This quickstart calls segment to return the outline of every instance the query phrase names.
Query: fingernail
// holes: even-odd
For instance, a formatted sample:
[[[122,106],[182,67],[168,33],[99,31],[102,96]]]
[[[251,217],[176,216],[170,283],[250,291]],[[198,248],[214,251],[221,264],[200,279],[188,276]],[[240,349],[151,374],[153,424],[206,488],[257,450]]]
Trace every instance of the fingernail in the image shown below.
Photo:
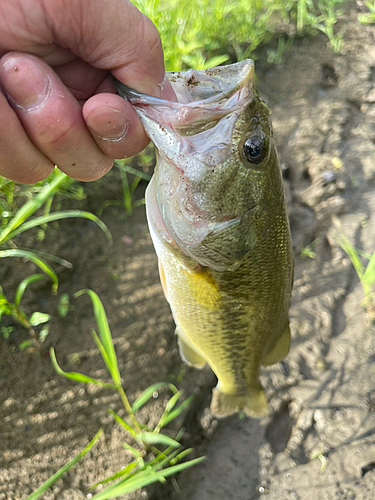
[[[116,142],[121,141],[126,134],[128,129],[128,121],[124,114],[121,111],[107,108],[103,109],[99,109],[87,118],[87,125],[101,140]]]
[[[44,105],[50,93],[50,80],[42,68],[37,63],[23,59],[18,61],[14,56],[5,61],[1,70],[1,78],[2,84],[8,96],[14,103],[18,107],[26,111],[32,111]]]

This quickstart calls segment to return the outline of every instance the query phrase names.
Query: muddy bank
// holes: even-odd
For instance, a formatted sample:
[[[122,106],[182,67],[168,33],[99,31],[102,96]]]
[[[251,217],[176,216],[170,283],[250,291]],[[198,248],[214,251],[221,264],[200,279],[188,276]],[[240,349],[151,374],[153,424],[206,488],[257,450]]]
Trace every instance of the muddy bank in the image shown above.
[[[208,457],[202,466],[177,476],[177,484],[158,485],[128,497],[175,500],[248,500],[262,498],[269,500],[351,499],[364,500],[373,498],[375,489],[375,327],[369,323],[361,306],[362,288],[349,261],[335,241],[331,216],[337,216],[345,233],[359,248],[371,253],[375,247],[375,28],[354,23],[348,24],[344,54],[333,55],[324,36],[304,42],[296,42],[280,66],[269,66],[260,58],[257,69],[259,89],[272,110],[272,118],[285,179],[296,262],[294,291],[291,311],[292,349],[284,362],[263,370],[261,379],[270,404],[270,417],[259,420],[244,419],[237,416],[217,422],[208,413],[211,390],[217,381],[208,368],[201,372],[184,367],[178,356],[173,322],[159,283],[156,260],[142,208],[136,209],[131,217],[120,218],[107,209],[103,217],[115,239],[111,249],[96,226],[79,221],[61,222],[58,231],[50,230],[40,248],[72,261],[74,268],[60,271],[60,292],[72,294],[85,287],[98,292],[106,307],[128,397],[133,400],[152,382],[181,379],[186,393],[197,396],[182,422],[186,428],[183,444]],[[46,494],[44,499],[77,500],[87,498],[87,486],[120,469],[130,458],[121,445],[126,437],[107,413],[108,406],[121,413],[121,405],[114,393],[95,387],[79,386],[57,376],[46,357],[14,352],[2,339],[0,354],[0,500],[23,499],[80,450],[103,425],[106,436],[93,451]],[[54,314],[48,342],[56,345],[57,358],[64,369],[80,371],[95,377],[105,377],[105,371],[89,333],[94,324],[90,302],[86,296],[71,302],[74,307],[64,320],[56,317],[57,297],[51,297],[48,282],[35,284],[25,295],[25,306]],[[2,285],[6,292],[33,270],[30,263],[9,264],[2,272]],[[163,393],[142,411],[142,420],[150,425],[159,419],[168,394]],[[108,184],[106,192],[92,194],[88,203],[97,206],[102,200],[113,198],[115,187]],[[301,258],[301,251],[309,246],[316,256]],[[15,345],[23,334],[16,331],[13,338]]]

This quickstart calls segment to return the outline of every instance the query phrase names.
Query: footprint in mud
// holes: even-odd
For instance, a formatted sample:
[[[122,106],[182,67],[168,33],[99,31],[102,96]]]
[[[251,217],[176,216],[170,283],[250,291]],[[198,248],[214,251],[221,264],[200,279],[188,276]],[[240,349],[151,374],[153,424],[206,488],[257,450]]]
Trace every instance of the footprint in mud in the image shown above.
[[[336,86],[338,81],[338,78],[333,67],[331,65],[324,63],[321,68],[322,75],[321,73],[320,87],[324,89],[328,89],[332,88]]]
[[[267,428],[265,436],[267,440],[270,444],[274,452],[277,453],[284,451],[287,446],[293,427],[295,423],[294,419],[290,416],[288,407],[289,403],[286,402],[281,408],[274,416],[271,422]]]
[[[375,469],[375,461],[374,461],[361,468],[361,473],[362,477],[367,473],[374,469]]]

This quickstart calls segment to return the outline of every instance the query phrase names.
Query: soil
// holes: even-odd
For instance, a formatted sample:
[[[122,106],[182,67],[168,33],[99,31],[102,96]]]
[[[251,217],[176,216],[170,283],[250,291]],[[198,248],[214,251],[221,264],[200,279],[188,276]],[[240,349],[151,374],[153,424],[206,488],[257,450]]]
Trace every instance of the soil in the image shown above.
[[[175,500],[290,500],[369,500],[375,497],[375,329],[361,304],[363,297],[361,285],[348,258],[336,243],[334,215],[350,240],[370,254],[375,246],[375,27],[358,24],[356,5],[345,21],[344,49],[340,55],[332,52],[324,35],[308,40],[297,40],[280,65],[268,65],[262,56],[257,63],[258,88],[270,106],[285,182],[296,262],[291,312],[292,347],[284,361],[262,371],[261,380],[271,409],[268,417],[257,421],[239,415],[218,421],[209,414],[210,391],[217,381],[209,369],[198,371],[185,367],[179,359],[172,318],[159,283],[156,258],[149,236],[143,208],[136,208],[131,216],[105,209],[103,218],[115,239],[111,248],[95,224],[74,220],[60,222],[58,229],[48,230],[46,240],[36,245],[73,263],[73,269],[59,268],[60,288],[57,296],[52,296],[47,281],[33,284],[25,293],[24,308],[30,312],[37,309],[54,315],[45,346],[55,345],[58,360],[63,369],[106,379],[106,373],[90,334],[94,321],[89,297],[71,298],[76,291],[86,287],[98,292],[106,308],[127,394],[131,401],[153,382],[172,380],[195,398],[187,413],[171,429],[186,428],[183,445],[194,448],[194,456],[206,455],[205,463],[178,475],[175,480],[127,495],[125,499]],[[101,426],[105,429],[105,438],[43,497],[47,500],[82,500],[89,497],[88,486],[122,468],[130,459],[122,444],[126,437],[107,412],[109,407],[123,414],[116,394],[96,386],[83,386],[57,376],[48,358],[14,348],[25,335],[17,328],[7,341],[0,339],[0,500],[23,499],[85,446]],[[35,271],[32,263],[2,261],[1,284],[10,299],[19,280]],[[110,175],[104,183],[87,185],[87,209],[95,211],[104,200],[112,199],[117,188]],[[163,391],[139,412],[142,422],[155,425],[169,396]],[[59,294],[68,292],[73,306],[64,320],[56,314]],[[143,185],[135,195],[141,198]]]

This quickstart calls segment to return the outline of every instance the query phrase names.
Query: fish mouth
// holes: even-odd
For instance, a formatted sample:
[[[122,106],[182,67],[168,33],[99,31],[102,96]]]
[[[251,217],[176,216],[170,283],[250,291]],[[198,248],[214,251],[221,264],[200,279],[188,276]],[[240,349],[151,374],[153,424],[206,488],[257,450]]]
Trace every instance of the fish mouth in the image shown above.
[[[218,67],[202,71],[190,70],[186,72],[166,72],[167,76],[177,97],[177,101],[171,101],[141,93],[114,79],[115,86],[119,95],[128,100],[133,106],[139,116],[147,134],[157,148],[159,156],[163,157],[182,174],[195,178],[206,170],[224,162],[232,153],[232,132],[234,124],[245,106],[253,100],[254,92],[254,62],[250,59],[231,65]]]
[[[184,135],[193,135],[195,130],[202,131],[215,125],[218,120],[244,106],[245,102],[252,99],[253,91],[254,63],[249,59],[238,63],[226,66],[222,66],[202,71],[191,70],[184,72],[167,72],[166,76],[170,81],[178,101],[171,101],[141,93],[127,86],[114,77],[115,88],[120,96],[126,99],[133,105],[143,121],[147,117],[159,123],[163,123]],[[143,123],[146,133],[153,135],[148,123]],[[150,137],[154,142],[154,137]]]

